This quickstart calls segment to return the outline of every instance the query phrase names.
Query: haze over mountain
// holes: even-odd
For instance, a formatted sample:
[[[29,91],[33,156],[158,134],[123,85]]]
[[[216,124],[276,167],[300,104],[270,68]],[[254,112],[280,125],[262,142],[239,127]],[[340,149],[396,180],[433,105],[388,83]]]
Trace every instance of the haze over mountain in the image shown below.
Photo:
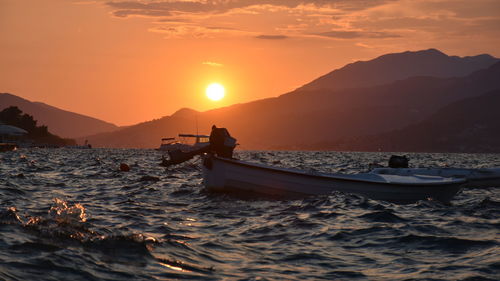
[[[78,139],[81,142],[87,138],[94,147],[107,147],[130,148],[155,148],[160,146],[161,137],[176,137],[181,133],[196,133],[196,120],[197,116],[202,114],[190,109],[181,109],[172,115],[158,119],[137,124],[137,125],[122,128],[112,132],[97,134]],[[207,133],[206,123],[199,127],[205,129],[199,133]]]
[[[91,117],[80,114],[67,111],[39,102],[32,102],[14,95],[6,93],[0,93],[0,111],[10,106],[16,106],[21,109],[24,113],[31,115],[38,121],[37,125],[45,125],[49,128],[50,132],[62,137],[69,138],[75,138],[93,134],[112,131],[118,128],[116,125]]]
[[[383,55],[375,59],[367,61],[360,61],[350,64],[326,74],[299,88],[299,90],[320,90],[324,89],[335,90],[373,86],[380,85],[416,76],[429,76],[442,78],[451,77],[458,77],[467,75],[477,70],[486,68],[499,61],[498,59],[486,54],[465,57],[449,56],[435,49],[421,50],[423,51],[396,53]]]
[[[314,144],[359,136],[376,135],[403,128],[409,125],[425,120],[441,108],[459,100],[479,96],[487,92],[500,88],[500,64],[498,59],[485,55],[464,58],[450,57],[434,49],[429,50],[386,55],[367,62],[355,63],[330,73],[331,81],[348,81],[341,86],[335,85],[318,89],[308,86],[280,96],[203,112],[198,112],[188,109],[183,109],[170,116],[126,128],[113,133],[101,134],[87,137],[93,144],[99,146],[126,147],[158,147],[161,138],[175,136],[179,133],[196,133],[196,123],[201,133],[208,133],[212,124],[228,128],[232,135],[237,138],[241,149],[305,149]],[[417,61],[426,62],[416,73],[420,75],[401,79],[402,76],[412,75],[411,70]],[[307,85],[315,85],[320,80],[316,80]],[[367,76],[371,84],[377,85],[367,86]],[[433,77],[429,75],[448,76],[446,77]],[[455,76],[466,73],[462,78]],[[431,63],[435,58],[437,62]]]
[[[276,98],[228,108],[224,111],[207,112],[204,118],[215,120],[215,124],[225,124],[235,136],[239,136],[241,142],[253,148],[266,148],[265,144],[272,144],[271,148],[300,149],[319,140],[332,140],[349,137],[376,134],[402,128],[408,125],[425,119],[441,107],[464,98],[477,96],[489,91],[500,88],[500,62],[486,69],[461,78],[414,77],[380,86],[332,91],[295,92]]]
[[[308,149],[346,150],[365,151],[399,151],[432,152],[500,152],[500,112],[498,108],[500,101],[500,88],[479,96],[465,99],[449,104],[422,121],[399,130],[377,135],[349,138],[332,142],[312,144]]]

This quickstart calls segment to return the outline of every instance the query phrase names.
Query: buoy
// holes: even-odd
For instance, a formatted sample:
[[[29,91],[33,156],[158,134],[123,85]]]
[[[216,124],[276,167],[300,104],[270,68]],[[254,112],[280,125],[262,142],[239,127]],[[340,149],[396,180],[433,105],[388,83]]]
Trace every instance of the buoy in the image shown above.
[[[120,166],[120,171],[122,171],[126,172],[130,171],[130,169],[129,165],[128,165],[125,163],[121,163]]]

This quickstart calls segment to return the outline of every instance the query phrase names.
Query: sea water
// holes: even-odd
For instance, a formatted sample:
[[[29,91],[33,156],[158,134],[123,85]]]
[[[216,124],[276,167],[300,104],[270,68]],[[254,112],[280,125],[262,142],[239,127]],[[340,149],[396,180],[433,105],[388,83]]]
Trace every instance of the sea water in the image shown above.
[[[500,280],[500,187],[462,190],[448,205],[433,201],[420,201],[414,204],[400,205],[349,194],[335,193],[298,199],[237,198],[226,194],[213,194],[203,190],[201,170],[198,159],[167,169],[159,166],[162,153],[152,150],[114,149],[23,149],[0,154],[0,279],[5,280],[343,280]],[[305,152],[253,152],[236,152],[237,157],[251,162],[316,171],[351,173],[366,171],[370,163],[386,163],[391,153]],[[445,166],[478,168],[500,166],[500,154],[407,154],[413,167]],[[126,163],[131,169],[127,172],[119,171],[120,163]]]

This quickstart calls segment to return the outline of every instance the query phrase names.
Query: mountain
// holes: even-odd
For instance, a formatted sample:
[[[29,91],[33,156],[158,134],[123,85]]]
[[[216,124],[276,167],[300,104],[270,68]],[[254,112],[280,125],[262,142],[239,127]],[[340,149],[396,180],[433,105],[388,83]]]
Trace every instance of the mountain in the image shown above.
[[[500,88],[500,62],[485,70],[481,70],[467,76],[459,78],[414,77],[379,86],[333,91],[297,91],[278,97],[206,112],[200,115],[200,120],[211,120],[216,124],[224,125],[249,149],[299,149],[318,140],[329,140],[380,133],[402,128],[406,126],[423,120],[443,106],[464,98],[478,96],[486,92]]]
[[[26,113],[33,116],[38,122],[38,125],[47,125],[51,132],[62,137],[73,138],[115,130],[119,127],[115,125],[98,119],[83,115],[59,109],[55,107],[39,102],[32,102],[14,95],[6,93],[0,93],[0,111],[10,106],[16,106]]]
[[[24,134],[16,136],[14,140],[18,143],[22,143],[22,145],[30,144],[30,146],[37,147],[56,147],[72,145],[76,145],[75,140],[62,138],[49,132],[48,126],[38,125],[36,120],[31,115],[23,113],[17,106],[10,106],[0,112],[0,124],[4,124],[13,126],[24,131]],[[11,138],[11,135],[7,140]]]
[[[311,144],[351,138],[357,136],[376,135],[403,128],[409,125],[423,121],[442,107],[465,98],[477,97],[484,93],[500,88],[500,61],[484,69],[477,70],[462,77],[448,77],[414,76],[404,79],[395,78],[391,81],[384,84],[352,88],[307,90],[302,88],[280,96],[198,113],[184,109],[174,115],[136,125],[113,133],[88,137],[92,144],[99,146],[138,147],[158,147],[161,137],[174,136],[178,133],[195,132],[197,123],[201,133],[208,133],[212,124],[228,128],[232,135],[237,138],[241,149],[300,149],[309,148]],[[407,52],[402,60],[391,61],[392,68],[397,69],[407,62],[406,55],[413,55],[422,60],[428,56],[434,58],[436,51]],[[360,79],[367,70],[360,67],[349,79]]]
[[[158,119],[119,129],[115,131],[88,136],[76,140],[80,142],[86,139],[95,147],[143,148],[155,148],[160,146],[161,139],[165,137],[176,137],[181,133],[187,133],[192,134],[197,132],[196,119],[200,113],[190,109],[184,108],[169,116]],[[206,129],[205,131],[199,133],[207,133]]]
[[[387,54],[369,61],[360,61],[347,65],[341,69],[335,70],[299,88],[299,90],[316,90],[327,89],[334,90],[374,86],[389,83],[393,81],[400,80],[416,76],[428,76],[444,78],[449,77],[458,77],[467,75],[477,70],[486,68],[499,61],[498,59],[486,54],[465,57],[449,56],[435,49],[430,49],[414,52],[409,51],[401,53]]]
[[[468,98],[449,104],[421,122],[406,127],[402,129],[379,135],[353,138],[328,143],[316,144],[315,148],[339,150],[374,151],[392,151],[431,152],[483,152],[500,153],[500,112],[498,108],[500,101],[500,88],[477,97]]]

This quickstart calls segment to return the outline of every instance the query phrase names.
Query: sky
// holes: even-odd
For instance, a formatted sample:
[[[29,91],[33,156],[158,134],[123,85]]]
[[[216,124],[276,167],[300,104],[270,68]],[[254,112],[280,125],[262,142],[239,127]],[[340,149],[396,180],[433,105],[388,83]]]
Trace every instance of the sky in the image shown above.
[[[277,96],[291,91],[333,70],[358,60],[368,60],[387,53],[436,48],[449,55],[467,56],[487,53],[500,58],[500,1],[496,0],[267,0],[97,0],[0,0],[0,92],[13,94],[29,100],[42,102],[66,110],[94,117],[119,125],[130,125],[167,116],[182,108],[190,108],[201,111]],[[225,97],[219,101],[211,101],[205,95],[206,86],[216,81],[225,87]]]

